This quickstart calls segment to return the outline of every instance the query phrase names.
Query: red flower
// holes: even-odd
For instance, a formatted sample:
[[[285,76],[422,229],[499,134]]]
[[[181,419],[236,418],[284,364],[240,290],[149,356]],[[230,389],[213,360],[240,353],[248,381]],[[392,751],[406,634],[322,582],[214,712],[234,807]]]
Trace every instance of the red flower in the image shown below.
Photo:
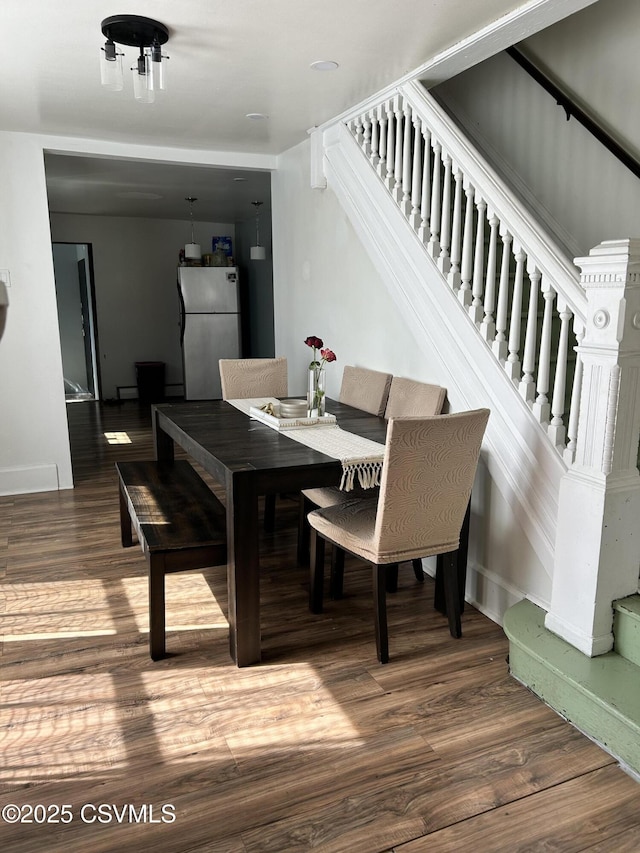
[[[304,342],[308,346],[315,349],[320,348],[324,346],[322,339],[316,336],[308,336]]]
[[[336,357],[335,353],[331,350],[327,348],[322,349],[320,353],[323,361],[330,363],[335,361]]]

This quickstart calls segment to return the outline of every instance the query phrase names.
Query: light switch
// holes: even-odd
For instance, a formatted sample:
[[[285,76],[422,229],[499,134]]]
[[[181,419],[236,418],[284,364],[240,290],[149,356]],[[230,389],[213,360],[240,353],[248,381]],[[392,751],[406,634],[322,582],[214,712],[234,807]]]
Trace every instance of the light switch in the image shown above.
[[[11,287],[10,272],[8,269],[0,269],[0,282],[3,282],[7,287]]]

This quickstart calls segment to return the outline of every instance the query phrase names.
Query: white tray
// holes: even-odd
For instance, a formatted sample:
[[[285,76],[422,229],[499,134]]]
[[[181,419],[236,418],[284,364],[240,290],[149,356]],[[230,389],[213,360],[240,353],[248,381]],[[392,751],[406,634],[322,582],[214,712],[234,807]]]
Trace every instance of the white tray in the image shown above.
[[[336,417],[331,414],[326,414],[321,417],[313,417],[283,418],[268,414],[259,408],[251,406],[249,412],[251,417],[264,423],[274,429],[281,430],[293,429],[311,426],[332,425],[336,423]]]

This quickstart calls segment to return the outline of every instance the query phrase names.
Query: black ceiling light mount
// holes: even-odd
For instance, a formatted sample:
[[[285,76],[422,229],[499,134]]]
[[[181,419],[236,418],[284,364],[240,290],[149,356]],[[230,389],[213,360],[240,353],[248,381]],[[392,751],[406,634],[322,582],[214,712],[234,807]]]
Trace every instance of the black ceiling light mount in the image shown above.
[[[153,19],[135,15],[115,15],[102,20],[101,29],[107,40],[102,50],[101,74],[102,84],[108,89],[119,91],[123,89],[122,58],[124,54],[116,49],[119,44],[138,48],[139,54],[136,63],[131,69],[133,73],[134,95],[138,101],[149,103],[155,101],[155,92],[166,88],[166,61],[169,57],[162,54],[162,46],[169,40],[169,30],[164,24]]]

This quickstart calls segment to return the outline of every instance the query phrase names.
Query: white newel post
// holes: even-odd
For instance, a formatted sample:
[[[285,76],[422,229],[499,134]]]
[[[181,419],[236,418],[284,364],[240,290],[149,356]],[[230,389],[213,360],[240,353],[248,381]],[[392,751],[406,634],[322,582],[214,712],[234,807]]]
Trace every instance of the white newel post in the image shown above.
[[[575,261],[582,271],[581,282],[589,301],[584,338],[576,349],[583,368],[575,461],[563,478],[560,487],[551,606],[544,623],[548,629],[591,657],[612,649],[612,601],[637,592],[640,563],[640,478],[637,465],[640,424],[640,239],[606,241],[590,251],[590,256]]]

